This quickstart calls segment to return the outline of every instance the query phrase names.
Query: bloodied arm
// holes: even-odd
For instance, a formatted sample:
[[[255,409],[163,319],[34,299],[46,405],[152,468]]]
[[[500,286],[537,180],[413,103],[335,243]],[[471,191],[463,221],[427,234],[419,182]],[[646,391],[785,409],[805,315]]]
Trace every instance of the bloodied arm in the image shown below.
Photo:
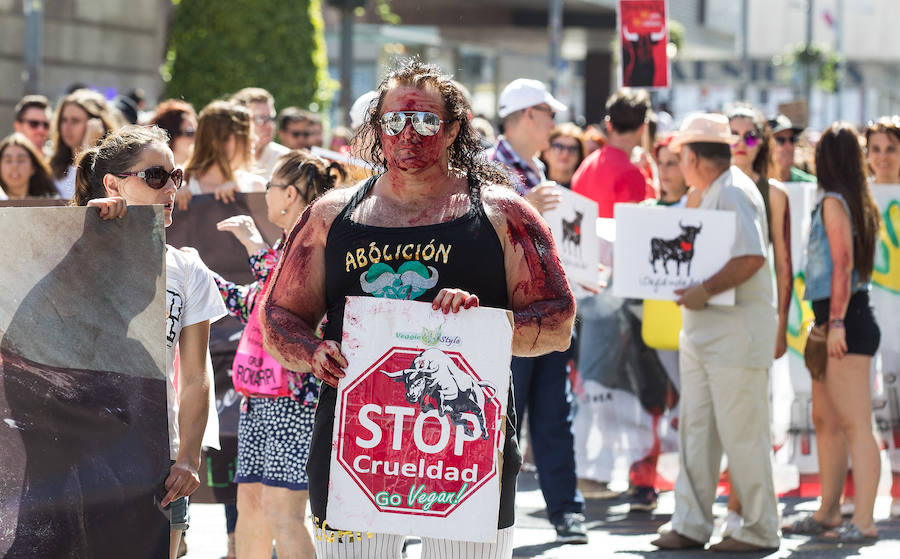
[[[570,344],[575,312],[574,298],[559,261],[555,243],[548,227],[536,211],[525,201],[511,190],[492,187],[484,190],[483,198],[485,207],[503,245],[509,303],[514,315],[513,354],[519,356],[534,356],[567,349]]]
[[[311,370],[314,375],[333,386],[337,386],[337,379],[344,375],[341,369],[347,365],[337,342],[320,340],[315,334],[315,329],[326,311],[325,270],[325,242],[332,222],[346,202],[346,196],[351,189],[342,189],[328,194],[307,208],[291,232],[286,242],[282,258],[270,280],[270,285],[257,309],[266,351],[289,369],[302,372]]]

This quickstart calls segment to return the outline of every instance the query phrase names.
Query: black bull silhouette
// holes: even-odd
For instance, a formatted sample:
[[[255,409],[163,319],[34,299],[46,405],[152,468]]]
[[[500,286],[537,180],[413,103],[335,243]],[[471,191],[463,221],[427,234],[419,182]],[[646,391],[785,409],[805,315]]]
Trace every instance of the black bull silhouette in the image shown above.
[[[680,274],[680,267],[683,262],[687,265],[687,275],[690,275],[691,262],[694,255],[694,242],[696,237],[702,229],[702,223],[697,226],[685,226],[679,220],[679,225],[682,231],[681,235],[674,239],[650,238],[651,249],[650,262],[653,268],[653,272],[656,273],[656,260],[662,260],[664,271],[668,275],[667,262],[673,260],[677,263],[676,274]]]
[[[630,32],[626,25],[623,29],[623,38],[630,44],[630,48],[623,49],[625,56],[624,65],[624,84],[635,87],[651,87],[655,85],[656,66],[653,49],[665,36],[664,29],[656,33],[642,34],[635,32]]]
[[[463,417],[463,413],[471,413],[475,415],[479,423],[482,439],[488,439],[484,409],[485,403],[485,387],[496,394],[496,387],[488,381],[478,381],[458,367],[449,356],[437,349],[432,348],[425,350],[413,360],[411,368],[394,372],[380,371],[397,382],[403,382],[406,390],[406,398],[409,403],[418,403],[422,412],[427,412],[435,408],[439,415],[448,415],[452,422],[463,427],[465,434],[471,436],[474,431],[467,420]],[[426,401],[428,395],[434,399],[436,406]]]

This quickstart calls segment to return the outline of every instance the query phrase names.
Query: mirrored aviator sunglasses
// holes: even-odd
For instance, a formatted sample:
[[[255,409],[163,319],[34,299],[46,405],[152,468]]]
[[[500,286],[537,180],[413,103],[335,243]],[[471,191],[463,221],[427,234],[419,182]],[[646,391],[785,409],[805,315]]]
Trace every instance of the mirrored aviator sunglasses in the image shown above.
[[[123,177],[134,176],[143,179],[148,186],[158,190],[164,188],[170,178],[177,189],[181,188],[183,180],[183,170],[178,168],[173,169],[170,173],[160,166],[154,166],[143,171],[133,172],[117,173],[116,176]]]
[[[389,136],[394,136],[400,134],[406,126],[407,118],[411,123],[414,130],[419,134],[423,136],[433,136],[439,131],[441,124],[446,121],[441,120],[437,114],[429,112],[415,111],[408,112],[388,112],[383,115],[380,120],[382,129],[385,134]]]

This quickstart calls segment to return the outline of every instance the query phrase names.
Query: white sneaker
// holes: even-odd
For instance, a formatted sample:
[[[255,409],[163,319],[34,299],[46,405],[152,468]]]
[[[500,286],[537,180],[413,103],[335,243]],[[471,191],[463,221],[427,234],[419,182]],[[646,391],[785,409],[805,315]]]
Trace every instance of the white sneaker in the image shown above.
[[[721,525],[721,534],[722,539],[730,537],[742,526],[743,520],[741,516],[736,511],[729,510],[727,515]]]

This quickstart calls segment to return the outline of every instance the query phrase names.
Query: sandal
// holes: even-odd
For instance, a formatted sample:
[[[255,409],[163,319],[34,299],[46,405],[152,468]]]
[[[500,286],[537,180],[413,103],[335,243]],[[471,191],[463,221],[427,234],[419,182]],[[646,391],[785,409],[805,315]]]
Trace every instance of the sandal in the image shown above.
[[[834,530],[840,527],[836,526],[831,527],[817,521],[811,514],[798,518],[791,523],[782,526],[782,531],[790,534],[807,535],[818,535],[830,530]]]
[[[829,530],[819,536],[820,541],[840,543],[873,543],[878,540],[878,535],[866,535],[854,524],[850,522],[846,522],[837,528]]]

